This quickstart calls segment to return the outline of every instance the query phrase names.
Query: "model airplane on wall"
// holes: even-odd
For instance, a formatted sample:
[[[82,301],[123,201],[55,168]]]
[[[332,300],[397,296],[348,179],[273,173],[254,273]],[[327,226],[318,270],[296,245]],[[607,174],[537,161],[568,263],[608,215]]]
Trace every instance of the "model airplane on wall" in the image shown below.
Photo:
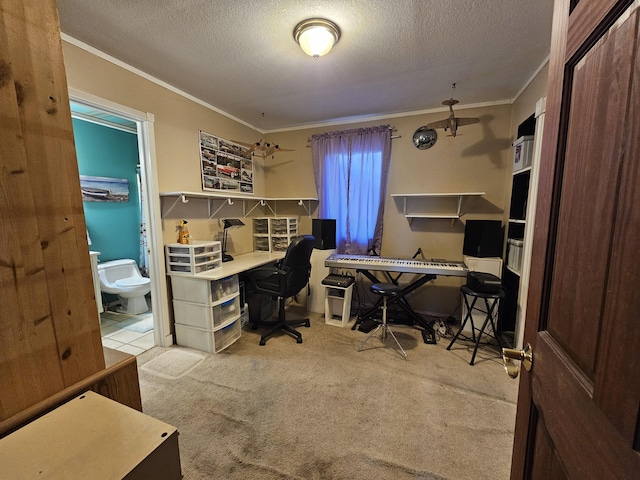
[[[446,119],[430,123],[426,125],[426,128],[431,129],[443,128],[445,131],[450,130],[450,136],[456,137],[458,127],[471,124],[478,123],[480,118],[464,118],[456,117],[453,110],[453,105],[459,103],[458,100],[451,98],[442,102],[442,104],[448,106],[450,111],[450,116]]]
[[[251,155],[257,155],[264,159],[264,158],[269,157],[274,158],[275,154],[279,152],[288,151],[293,151],[295,150],[281,148],[276,144],[272,144],[264,141],[261,139],[257,142],[249,144],[233,140],[233,142],[246,147],[249,148]]]

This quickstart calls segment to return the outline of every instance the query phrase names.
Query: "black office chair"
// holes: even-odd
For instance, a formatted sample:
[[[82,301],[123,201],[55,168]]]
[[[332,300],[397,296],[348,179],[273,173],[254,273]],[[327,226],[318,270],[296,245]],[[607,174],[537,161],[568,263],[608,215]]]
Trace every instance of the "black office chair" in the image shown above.
[[[272,265],[251,270],[248,274],[251,287],[254,292],[277,297],[278,305],[278,316],[276,321],[269,330],[261,336],[260,345],[265,345],[266,341],[277,332],[282,331],[296,339],[297,343],[302,343],[302,335],[294,327],[303,326],[310,327],[310,323],[308,318],[300,320],[290,321],[285,320],[285,299],[292,297],[302,290],[308,283],[311,270],[310,259],[315,239],[312,235],[305,235],[294,238],[289,245],[284,258]],[[258,328],[254,323],[253,327]]]

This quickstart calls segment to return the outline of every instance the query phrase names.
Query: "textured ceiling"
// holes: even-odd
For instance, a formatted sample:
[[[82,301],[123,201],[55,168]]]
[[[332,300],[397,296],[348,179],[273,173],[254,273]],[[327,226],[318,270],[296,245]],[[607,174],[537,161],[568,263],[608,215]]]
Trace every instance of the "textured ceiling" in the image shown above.
[[[553,0],[187,0],[58,0],[61,28],[64,33],[191,95],[263,132],[439,108],[444,99],[454,96],[463,105],[512,100],[549,55]],[[316,60],[304,54],[293,39],[293,28],[299,21],[314,16],[329,18],[338,24],[342,32],[341,40],[328,55]]]

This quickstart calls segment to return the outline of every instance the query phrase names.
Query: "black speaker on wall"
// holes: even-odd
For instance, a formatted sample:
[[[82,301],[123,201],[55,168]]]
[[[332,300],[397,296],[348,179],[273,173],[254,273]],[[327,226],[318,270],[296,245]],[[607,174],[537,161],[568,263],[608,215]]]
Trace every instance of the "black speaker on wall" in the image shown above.
[[[315,238],[314,248],[322,250],[332,249],[336,248],[336,219],[312,219],[312,234]]]
[[[502,257],[503,234],[502,223],[498,220],[467,220],[465,226],[465,232],[463,248],[463,254],[478,257]]]

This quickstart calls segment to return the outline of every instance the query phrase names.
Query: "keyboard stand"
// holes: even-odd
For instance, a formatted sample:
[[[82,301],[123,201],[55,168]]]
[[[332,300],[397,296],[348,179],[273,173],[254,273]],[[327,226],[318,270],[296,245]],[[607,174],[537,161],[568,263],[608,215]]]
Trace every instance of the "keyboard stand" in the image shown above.
[[[435,331],[431,323],[415,312],[405,297],[410,293],[417,289],[426,283],[436,278],[434,274],[424,274],[416,280],[405,287],[398,295],[387,300],[387,306],[396,304],[406,312],[413,321],[415,325],[421,327],[423,340],[427,344],[436,344],[436,338]],[[355,330],[360,323],[369,318],[380,309],[383,302],[382,298],[375,303],[375,305],[362,314],[358,315],[352,329]],[[381,282],[369,270],[357,269],[356,271],[363,274],[373,283]],[[386,272],[388,278],[393,284],[398,285],[398,277],[393,278]]]

